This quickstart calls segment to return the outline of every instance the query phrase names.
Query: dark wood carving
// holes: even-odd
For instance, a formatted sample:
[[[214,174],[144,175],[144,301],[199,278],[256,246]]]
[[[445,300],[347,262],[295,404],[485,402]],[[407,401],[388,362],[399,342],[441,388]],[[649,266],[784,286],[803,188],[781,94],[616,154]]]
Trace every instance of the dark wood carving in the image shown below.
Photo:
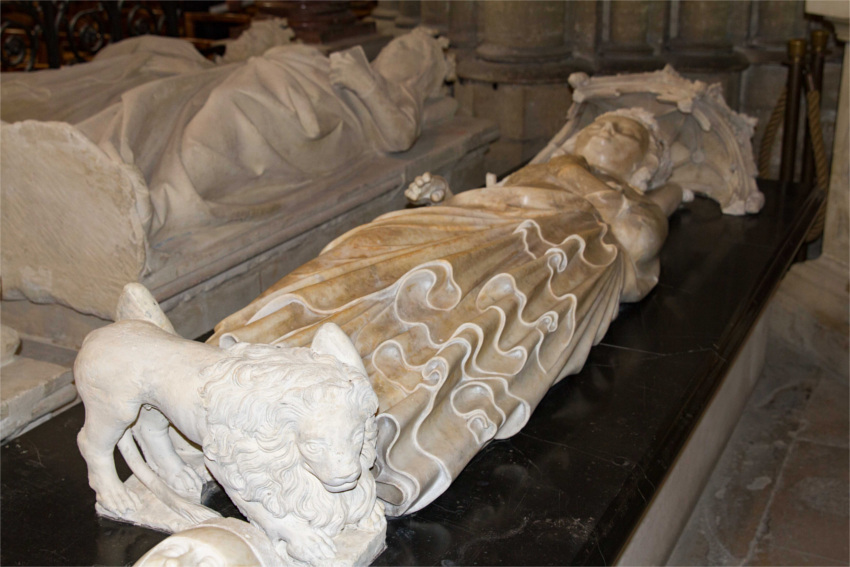
[[[107,44],[128,37],[150,34],[178,36],[179,32],[179,19],[183,10],[183,2],[109,1],[40,0],[8,2],[3,4],[0,45],[3,71],[27,71],[43,68],[57,68],[65,64],[88,61]]]

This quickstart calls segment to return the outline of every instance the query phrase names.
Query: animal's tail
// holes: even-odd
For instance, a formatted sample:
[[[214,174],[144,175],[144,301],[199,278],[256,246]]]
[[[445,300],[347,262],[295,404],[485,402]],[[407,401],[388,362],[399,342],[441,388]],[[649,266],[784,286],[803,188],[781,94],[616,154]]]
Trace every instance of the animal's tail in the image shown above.
[[[147,321],[172,334],[177,334],[173,326],[160,306],[148,289],[140,283],[128,283],[123,289],[117,303],[114,321],[129,319]]]
[[[184,518],[195,524],[217,517],[222,517],[218,513],[202,505],[190,502],[173,491],[157,474],[153,472],[140,453],[134,442],[131,432],[127,429],[118,443],[118,447],[128,466],[142,484],[146,487],[162,502],[172,510]]]

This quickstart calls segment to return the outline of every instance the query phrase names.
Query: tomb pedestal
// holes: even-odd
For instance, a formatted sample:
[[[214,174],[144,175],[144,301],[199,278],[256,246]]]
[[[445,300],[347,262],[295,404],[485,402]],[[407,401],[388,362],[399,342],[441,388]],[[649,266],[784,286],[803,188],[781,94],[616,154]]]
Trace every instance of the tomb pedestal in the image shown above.
[[[723,216],[715,203],[699,198],[674,214],[661,259],[663,268],[659,284],[642,303],[623,305],[602,343],[593,348],[583,370],[553,387],[540,403],[525,428],[514,437],[487,445],[434,503],[411,516],[388,520],[387,549],[375,562],[380,565],[449,563],[462,564],[612,564],[641,532],[637,532],[651,500],[676,481],[676,464],[690,439],[705,439],[697,447],[721,447],[727,432],[714,426],[698,431],[710,408],[733,409],[723,400],[739,399],[759,370],[764,333],[758,319],[803,239],[821,196],[804,194],[795,186],[783,188],[774,182],[761,182],[767,200],[763,212],[747,217]],[[83,407],[76,407],[2,447],[0,462],[4,502],[0,511],[4,534],[1,563],[130,564],[166,535],[97,518],[83,460],[73,441],[84,419]],[[62,502],[62,514],[43,513]],[[227,516],[237,512],[225,503],[221,508]],[[702,485],[695,476],[689,488]],[[119,473],[129,473],[120,463]]]

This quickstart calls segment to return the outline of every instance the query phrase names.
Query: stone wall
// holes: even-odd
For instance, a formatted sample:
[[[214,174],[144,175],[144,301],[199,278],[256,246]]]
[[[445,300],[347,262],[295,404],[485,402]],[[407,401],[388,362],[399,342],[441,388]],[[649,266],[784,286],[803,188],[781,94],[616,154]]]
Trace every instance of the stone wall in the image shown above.
[[[823,23],[804,14],[804,0],[581,0],[577,1],[469,0],[409,0],[405,1],[379,1],[375,16],[401,30],[418,22],[438,29],[449,36],[458,59],[458,79],[454,91],[464,113],[496,120],[501,127],[501,139],[491,148],[487,169],[500,175],[515,169],[532,157],[559,128],[571,101],[566,79],[574,71],[602,74],[656,70],[669,63],[688,78],[723,83],[728,105],[760,119],[754,142],[760,143],[764,126],[786,79],[786,40],[809,35],[811,30],[824,28]],[[838,97],[842,51],[832,38],[825,73],[823,124],[827,148],[831,148]],[[776,141],[774,167],[778,175],[780,139]]]

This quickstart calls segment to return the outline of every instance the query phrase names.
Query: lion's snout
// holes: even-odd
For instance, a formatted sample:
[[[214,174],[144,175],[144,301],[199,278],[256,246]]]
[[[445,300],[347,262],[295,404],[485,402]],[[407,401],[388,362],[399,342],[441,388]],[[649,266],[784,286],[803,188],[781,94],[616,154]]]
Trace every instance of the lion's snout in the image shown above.
[[[337,478],[333,478],[327,481],[322,481],[326,489],[330,492],[341,492],[352,489],[356,486],[361,474],[359,467],[358,466],[357,470],[345,476],[338,476]]]
[[[320,481],[323,486],[327,491],[337,493],[353,489],[356,485],[361,475],[361,470],[358,462],[347,466],[332,466],[338,463],[318,462],[305,459],[304,463],[304,468]],[[344,471],[339,474],[340,470]]]
[[[327,462],[320,463],[312,462],[305,460],[304,464],[306,469],[319,480],[328,492],[342,492],[349,490],[357,486],[357,482],[360,478],[360,464],[356,463],[352,466],[329,467]],[[344,471],[339,474],[340,470]]]

